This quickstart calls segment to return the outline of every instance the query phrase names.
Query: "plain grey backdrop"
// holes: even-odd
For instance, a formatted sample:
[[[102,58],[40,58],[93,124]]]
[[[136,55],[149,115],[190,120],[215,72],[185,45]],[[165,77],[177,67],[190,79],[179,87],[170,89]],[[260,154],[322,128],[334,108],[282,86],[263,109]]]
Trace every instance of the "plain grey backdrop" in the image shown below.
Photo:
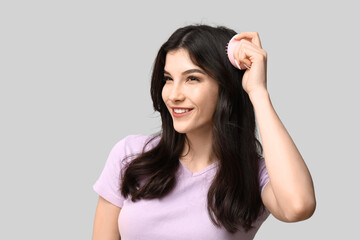
[[[215,1],[125,1],[64,0],[60,1],[18,1],[2,0],[0,4],[0,144],[0,189],[1,193],[0,216],[1,224],[0,239],[90,239],[98,196],[93,192],[92,187],[101,172],[110,150],[117,141],[130,134],[152,134],[160,130],[160,118],[153,111],[149,91],[150,76],[154,59],[159,47],[177,28],[194,23],[227,26],[237,31],[259,31],[263,47],[268,53],[268,88],[274,107],[296,144],[311,171],[316,188],[317,210],[311,219],[297,223],[283,223],[270,216],[260,229],[255,239],[353,239],[358,236],[359,194],[359,86],[359,16],[356,1]]]

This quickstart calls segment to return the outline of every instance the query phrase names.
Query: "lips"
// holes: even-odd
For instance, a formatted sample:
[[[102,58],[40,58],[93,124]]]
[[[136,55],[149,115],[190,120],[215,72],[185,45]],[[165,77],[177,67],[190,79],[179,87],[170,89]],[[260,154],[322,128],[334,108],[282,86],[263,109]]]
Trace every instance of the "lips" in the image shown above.
[[[193,108],[176,107],[175,107],[172,107],[172,114],[173,116],[179,118],[177,117],[182,117],[187,115],[190,114],[193,109]]]

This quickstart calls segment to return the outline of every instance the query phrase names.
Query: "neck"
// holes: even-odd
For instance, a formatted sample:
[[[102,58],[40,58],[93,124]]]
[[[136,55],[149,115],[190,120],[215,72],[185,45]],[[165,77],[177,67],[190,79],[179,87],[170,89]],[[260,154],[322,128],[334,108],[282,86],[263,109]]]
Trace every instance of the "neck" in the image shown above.
[[[182,156],[180,160],[190,168],[195,170],[200,170],[213,163],[217,160],[213,152],[213,138],[212,129],[208,130],[194,133],[186,133],[186,141]]]

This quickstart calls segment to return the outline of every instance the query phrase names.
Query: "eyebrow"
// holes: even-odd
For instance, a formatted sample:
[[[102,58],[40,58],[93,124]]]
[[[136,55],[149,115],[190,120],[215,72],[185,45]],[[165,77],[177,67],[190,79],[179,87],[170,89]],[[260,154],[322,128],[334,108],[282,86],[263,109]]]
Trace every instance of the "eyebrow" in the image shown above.
[[[199,69],[190,69],[185,71],[181,74],[184,75],[185,75],[193,73],[198,73],[206,75],[204,72]],[[165,70],[164,69],[164,74],[172,75],[170,73]]]

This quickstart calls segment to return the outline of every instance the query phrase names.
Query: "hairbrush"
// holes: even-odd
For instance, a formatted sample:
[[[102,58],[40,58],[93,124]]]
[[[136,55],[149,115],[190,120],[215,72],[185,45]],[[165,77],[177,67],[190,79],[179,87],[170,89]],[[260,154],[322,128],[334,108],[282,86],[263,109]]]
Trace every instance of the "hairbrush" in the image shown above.
[[[234,35],[228,43],[226,47],[226,52],[228,56],[228,58],[232,65],[237,68],[241,70],[243,70],[242,69],[239,64],[235,59],[233,54],[236,46],[236,45],[241,41],[234,38],[238,35]],[[245,67],[248,68],[250,68],[249,67],[244,64]]]

